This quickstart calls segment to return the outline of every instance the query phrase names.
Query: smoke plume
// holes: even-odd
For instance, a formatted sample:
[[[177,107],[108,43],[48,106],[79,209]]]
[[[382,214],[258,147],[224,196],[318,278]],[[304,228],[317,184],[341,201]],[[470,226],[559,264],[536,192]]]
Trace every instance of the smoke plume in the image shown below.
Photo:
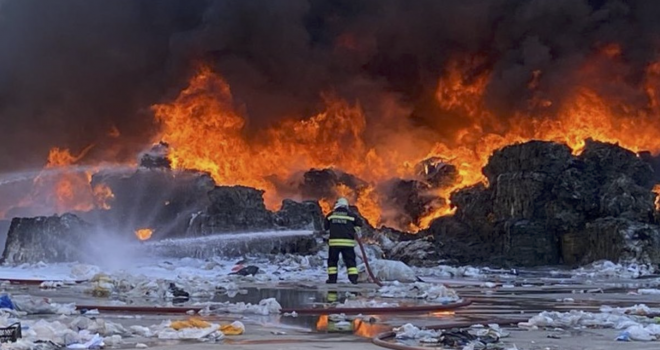
[[[50,147],[59,146],[77,152],[94,143],[88,159],[126,160],[152,142],[157,130],[149,105],[171,99],[183,86],[198,62],[209,64],[228,81],[237,105],[248,119],[247,133],[266,127],[283,117],[309,116],[320,108],[321,93],[331,92],[351,102],[359,101],[371,125],[368,137],[384,137],[378,120],[404,118],[406,125],[448,142],[453,131],[466,123],[465,116],[438,110],[434,100],[438,81],[449,61],[458,57],[472,57],[471,68],[463,73],[467,78],[490,72],[484,101],[502,122],[517,112],[543,116],[568,96],[577,81],[623,105],[644,105],[646,97],[640,91],[646,65],[657,58],[660,8],[659,1],[575,0],[465,0],[447,1],[425,0],[289,0],[285,1],[89,0],[40,1],[36,0],[0,0],[0,172],[42,165]],[[613,67],[606,61],[591,63],[607,74],[579,75],[594,50],[605,50],[610,43],[620,44],[620,63]],[[529,105],[534,98],[554,101],[552,106]],[[536,75],[533,90],[529,82]]]

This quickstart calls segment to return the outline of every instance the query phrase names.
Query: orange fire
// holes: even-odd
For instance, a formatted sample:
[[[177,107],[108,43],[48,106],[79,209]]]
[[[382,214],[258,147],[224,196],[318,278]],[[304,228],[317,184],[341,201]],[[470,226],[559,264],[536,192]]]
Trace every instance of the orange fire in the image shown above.
[[[265,202],[270,209],[276,209],[282,199],[272,182],[273,178],[286,179],[292,174],[314,168],[336,168],[357,176],[369,183],[356,191],[341,185],[335,191],[337,197],[346,195],[372,225],[388,224],[388,216],[380,194],[375,189],[375,184],[393,177],[414,178],[413,165],[426,158],[437,157],[455,166],[460,177],[452,186],[433,190],[434,195],[447,199],[454,190],[486,180],[481,171],[493,151],[504,146],[533,139],[564,142],[577,153],[584,147],[586,137],[616,143],[634,151],[649,150],[656,153],[660,148],[657,139],[660,127],[652,118],[660,112],[656,90],[660,82],[660,63],[649,65],[642,89],[648,100],[648,107],[634,109],[622,102],[606,100],[587,84],[583,86],[571,86],[572,97],[558,104],[542,96],[534,95],[529,104],[540,117],[523,113],[510,117],[506,123],[487,107],[484,100],[485,91],[491,78],[489,70],[478,70],[483,60],[479,57],[452,60],[439,80],[436,97],[440,110],[460,121],[446,127],[452,132],[440,138],[419,132],[405,133],[414,129],[393,123],[386,137],[373,138],[370,132],[383,129],[382,125],[369,125],[365,112],[359,104],[352,104],[330,95],[324,96],[325,111],[307,118],[290,118],[249,138],[245,132],[246,119],[235,107],[230,87],[221,77],[207,67],[202,68],[173,102],[153,106],[156,118],[161,123],[161,139],[170,144],[172,165],[176,168],[192,168],[209,172],[218,184],[251,186],[265,190]],[[618,45],[605,45],[594,53],[593,63],[576,73],[584,76],[585,81],[592,81],[602,62],[621,65]],[[433,219],[453,212],[448,199],[443,207],[437,208],[407,229],[415,231],[429,226]],[[543,71],[536,70],[530,74],[528,87],[533,93],[543,81]],[[326,198],[319,201],[325,214],[331,210],[334,198]],[[419,145],[412,151],[402,152],[403,144],[431,145],[426,151]],[[551,106],[556,108],[551,116],[542,115]]]
[[[115,197],[111,189],[105,184],[97,184],[93,189],[93,193],[95,200],[95,204],[97,208],[103,209],[107,210],[111,208],[111,203],[110,205],[111,200]]]
[[[43,170],[34,178],[31,192],[19,201],[17,208],[31,208],[36,210],[33,215],[42,215],[61,214],[65,212],[76,211],[86,212],[95,209],[110,209],[111,201],[115,196],[107,186],[100,184],[92,188],[91,183],[92,176],[97,170],[93,167],[78,167],[77,164],[94,145],[90,145],[79,154],[75,156],[68,149],[52,148],[49,153],[48,161]]]
[[[139,240],[144,241],[150,239],[154,231],[153,229],[147,228],[142,228],[144,229],[139,229],[135,231],[135,234],[136,236]]]
[[[353,334],[360,337],[368,338],[372,338],[381,333],[391,330],[391,327],[383,324],[375,323],[370,323],[360,319],[356,319],[352,321],[353,325]],[[324,331],[328,330],[328,324],[329,320],[327,315],[321,315],[318,319],[316,325],[316,331]],[[379,320],[378,316],[368,316],[375,320]]]
[[[78,156],[73,156],[68,149],[64,149],[54,148],[50,150],[48,161],[44,172],[35,178],[35,191],[27,200],[32,202],[36,198],[41,198],[46,197],[47,201],[56,209],[57,213],[62,213],[68,211],[88,211],[94,208],[94,195],[90,186],[92,171],[82,171],[68,168],[83,158],[93,145],[86,147]]]
[[[660,184],[658,184],[654,186],[653,191],[654,192],[656,196],[655,200],[655,204],[656,210],[660,211]]]
[[[381,111],[364,110],[358,101],[350,102],[331,94],[322,94],[323,103],[315,114],[304,116],[290,116],[265,129],[247,132],[248,120],[234,100],[230,86],[219,74],[204,66],[191,78],[188,86],[172,102],[151,106],[160,128],[158,139],[170,144],[169,157],[174,168],[207,171],[219,185],[244,185],[262,189],[267,207],[275,210],[289,193],[278,193],[279,186],[294,175],[312,169],[334,168],[352,174],[366,182],[354,189],[339,184],[330,198],[320,198],[323,213],[329,213],[337,197],[346,196],[372,225],[398,225],[378,185],[392,178],[419,179],[414,166],[424,159],[437,158],[456,167],[458,176],[454,184],[430,190],[430,194],[445,199],[439,207],[428,208],[428,214],[404,229],[415,231],[428,227],[434,218],[452,214],[454,209],[449,201],[450,194],[460,188],[486,180],[481,170],[495,150],[511,144],[535,139],[564,142],[577,154],[584,148],[586,138],[616,143],[634,151],[648,150],[657,154],[660,149],[658,116],[660,112],[660,62],[649,63],[636,91],[628,91],[635,96],[634,105],[622,96],[605,96],[599,89],[623,82],[627,70],[619,44],[606,43],[595,48],[593,53],[569,80],[579,82],[567,87],[563,100],[554,100],[542,93],[545,71],[533,69],[527,78],[527,95],[515,115],[503,116],[490,109],[485,100],[486,91],[493,77],[483,56],[454,57],[440,73],[434,96],[437,109],[437,125],[418,126],[408,117],[412,114],[391,95],[381,97]],[[44,171],[34,181],[34,191],[19,204],[25,206],[38,202],[59,212],[75,210],[109,209],[113,198],[112,190],[102,185],[90,188],[93,168],[75,169],[79,162],[94,145],[90,145],[77,156],[65,149],[52,148]],[[350,49],[357,42],[349,35],[342,39],[338,46]],[[114,125],[108,133],[113,137],[120,137],[119,130]],[[653,190],[660,195],[660,186]],[[660,198],[655,204],[660,208]]]
[[[328,322],[328,316],[326,315],[320,315],[316,325],[316,330],[318,331],[322,331],[327,330]]]

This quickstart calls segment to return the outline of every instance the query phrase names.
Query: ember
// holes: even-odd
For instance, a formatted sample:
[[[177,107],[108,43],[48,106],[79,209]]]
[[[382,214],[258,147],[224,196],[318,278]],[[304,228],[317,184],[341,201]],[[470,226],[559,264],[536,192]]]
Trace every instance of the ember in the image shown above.
[[[139,229],[135,231],[135,234],[138,239],[142,241],[149,240],[151,237],[153,233],[153,230],[149,228],[142,228],[144,229]]]

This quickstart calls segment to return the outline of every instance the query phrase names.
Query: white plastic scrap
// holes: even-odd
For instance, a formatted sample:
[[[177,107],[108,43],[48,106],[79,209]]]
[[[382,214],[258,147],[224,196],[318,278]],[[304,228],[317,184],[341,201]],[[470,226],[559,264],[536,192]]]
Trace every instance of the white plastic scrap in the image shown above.
[[[206,307],[200,311],[200,314],[214,314],[221,313],[244,314],[252,314],[261,315],[278,314],[282,308],[275,298],[262,299],[257,306],[250,303],[242,303],[244,302],[234,303],[227,302],[221,303],[200,303],[198,304]]]
[[[437,302],[454,302],[460,299],[456,292],[452,289],[448,288],[443,285],[433,284],[421,282],[417,282],[410,284],[404,284],[395,282],[391,285],[385,286],[379,289],[378,293],[381,297],[392,298],[405,298],[424,299]]]
[[[396,334],[396,339],[426,339],[430,338],[435,339],[439,338],[441,334],[435,331],[431,330],[423,330],[409,323],[400,327],[392,329]]]
[[[381,281],[388,281],[411,282],[417,281],[416,272],[410,267],[401,261],[378,259],[369,261],[370,267],[374,276]],[[363,280],[367,278],[366,269],[365,265],[361,264],[358,267],[361,272],[361,279]]]
[[[86,342],[81,344],[82,343],[71,344],[67,346],[67,349],[87,349],[100,348],[105,346],[104,341],[104,339],[97,334],[93,336],[93,338]]]
[[[645,295],[660,295],[660,289],[639,289],[637,292],[638,294]]]
[[[521,328],[534,329],[547,327],[554,328],[583,328],[590,327],[609,328],[623,330],[627,333],[632,340],[645,341],[656,340],[660,339],[660,325],[654,324],[649,324],[645,325],[639,322],[640,319],[634,316],[626,315],[624,309],[619,309],[605,308],[614,312],[593,313],[573,310],[567,313],[555,312],[543,312],[533,317],[528,322],[522,322],[517,325]],[[633,308],[627,308],[633,310]]]
[[[199,328],[185,328],[178,331],[168,327],[164,329],[160,330],[156,332],[158,339],[167,339],[171,340],[175,339],[180,340],[220,340],[224,338],[224,334],[218,330],[218,325],[212,324],[209,327],[201,329]]]
[[[63,286],[65,284],[61,281],[45,281],[40,284],[40,288],[43,289],[56,289]]]
[[[20,295],[16,296],[12,296],[11,299],[15,306],[16,310],[24,312],[28,314],[50,314],[71,315],[76,313],[76,307],[74,303],[62,304],[50,302],[50,300],[46,298],[37,298],[25,295]]]
[[[622,308],[616,307],[618,308],[613,308],[609,306],[602,306],[600,309],[601,312],[606,313],[610,313],[622,315],[632,315],[645,316],[651,314],[660,314],[660,308],[651,308],[644,304],[637,304],[631,307]]]
[[[444,265],[440,265],[432,268],[413,268],[418,276],[423,276],[446,277],[465,277],[476,278],[484,276],[481,269],[470,266],[455,267]]]
[[[572,274],[576,277],[599,278],[637,278],[655,273],[655,268],[649,265],[632,262],[625,264],[619,264],[606,260],[602,260],[572,271]]]

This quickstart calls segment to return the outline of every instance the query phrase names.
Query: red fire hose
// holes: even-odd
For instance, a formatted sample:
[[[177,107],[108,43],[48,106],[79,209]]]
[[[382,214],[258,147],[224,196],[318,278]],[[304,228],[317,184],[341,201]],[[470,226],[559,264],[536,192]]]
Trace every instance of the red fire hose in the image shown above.
[[[76,310],[93,310],[95,309],[99,311],[110,312],[142,313],[143,314],[185,314],[193,310],[196,314],[204,308],[201,307],[170,307],[148,306],[113,305],[76,305]]]
[[[371,269],[370,268],[369,262],[364,248],[360,238],[356,235],[356,241],[357,241],[361,251],[363,258],[364,263],[365,261],[365,266],[369,276],[373,282],[374,283],[380,287],[382,287],[383,286],[381,282],[375,277]]]
[[[410,306],[384,307],[372,307],[350,308],[294,308],[282,309],[280,313],[292,313],[294,312],[300,315],[317,315],[340,314],[342,313],[347,315],[364,314],[391,314],[414,313],[425,313],[452,310],[457,309],[472,304],[471,300],[465,299],[459,302],[447,304],[430,304]]]

